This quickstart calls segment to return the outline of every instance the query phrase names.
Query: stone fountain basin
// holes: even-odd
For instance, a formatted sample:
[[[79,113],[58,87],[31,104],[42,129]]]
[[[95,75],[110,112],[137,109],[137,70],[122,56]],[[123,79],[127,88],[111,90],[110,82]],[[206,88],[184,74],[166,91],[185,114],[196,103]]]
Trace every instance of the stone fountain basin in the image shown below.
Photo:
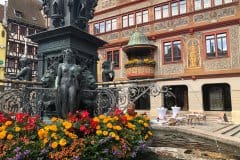
[[[158,147],[162,148],[163,147],[167,147],[171,148],[180,149],[181,148],[185,150],[184,152],[191,152],[191,153],[197,150],[199,150],[203,152],[207,152],[220,153],[224,155],[227,155],[231,157],[235,157],[236,159],[240,159],[240,138],[225,136],[220,134],[216,134],[209,132],[208,131],[195,128],[187,128],[180,126],[153,126],[153,136],[151,144],[151,147],[155,148]],[[153,150],[155,153],[154,149]]]

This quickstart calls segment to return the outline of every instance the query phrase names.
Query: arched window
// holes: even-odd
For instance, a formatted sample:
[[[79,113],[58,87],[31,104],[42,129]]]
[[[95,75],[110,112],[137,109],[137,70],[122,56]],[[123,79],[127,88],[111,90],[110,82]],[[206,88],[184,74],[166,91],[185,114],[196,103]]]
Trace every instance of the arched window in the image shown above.
[[[5,31],[2,31],[1,35],[4,39],[5,35]]]
[[[222,84],[209,84],[203,85],[202,89],[203,97],[203,106],[205,111],[231,111],[232,109],[231,102],[231,98],[230,87],[229,85],[225,83],[220,83]]]

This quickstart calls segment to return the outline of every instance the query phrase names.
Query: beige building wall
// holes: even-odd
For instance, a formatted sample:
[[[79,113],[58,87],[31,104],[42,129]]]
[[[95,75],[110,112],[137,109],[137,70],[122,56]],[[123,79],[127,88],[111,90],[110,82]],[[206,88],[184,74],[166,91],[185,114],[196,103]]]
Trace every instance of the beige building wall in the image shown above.
[[[205,79],[187,80],[165,81],[157,82],[156,84],[161,88],[164,86],[168,86],[175,85],[173,86],[180,85],[186,85],[188,89],[188,94],[189,112],[202,112],[204,111],[203,107],[202,88],[203,85],[210,84],[225,83],[230,85],[232,105],[232,112],[228,112],[227,114],[232,117],[232,121],[240,123],[240,88],[239,84],[240,78],[238,77],[234,77],[230,78],[219,78]],[[151,106],[150,113],[151,117],[155,118],[158,116],[157,112],[157,108],[161,106],[163,106],[163,99],[162,95],[160,95],[156,97],[151,97]],[[215,111],[205,111],[207,115],[208,114],[213,114],[217,115],[220,111],[213,112]]]

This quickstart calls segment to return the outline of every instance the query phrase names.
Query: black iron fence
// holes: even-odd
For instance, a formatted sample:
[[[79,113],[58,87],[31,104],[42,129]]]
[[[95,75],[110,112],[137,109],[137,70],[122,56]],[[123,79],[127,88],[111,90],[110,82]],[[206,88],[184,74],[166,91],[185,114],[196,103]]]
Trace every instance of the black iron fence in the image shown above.
[[[41,82],[31,81],[22,81],[18,80],[0,79],[1,87],[2,85],[0,96],[0,111],[8,113],[9,112],[17,113],[18,112],[26,112],[32,115],[39,114],[41,115],[46,110],[54,112],[56,92],[56,89],[52,88],[44,88]],[[116,82],[111,82],[97,83],[98,88],[94,90],[84,90],[84,94],[93,94],[97,96],[91,100],[91,98],[88,100],[94,102],[95,106],[95,114],[108,113],[116,107],[122,108],[122,110],[126,110],[127,106],[131,103],[135,103],[138,99],[145,95],[154,96],[158,96],[162,93],[169,93],[170,96],[174,96],[171,92],[167,87],[161,88],[154,82],[161,80],[169,80],[167,79],[153,79],[149,80],[136,80]],[[170,79],[173,80],[173,78]]]

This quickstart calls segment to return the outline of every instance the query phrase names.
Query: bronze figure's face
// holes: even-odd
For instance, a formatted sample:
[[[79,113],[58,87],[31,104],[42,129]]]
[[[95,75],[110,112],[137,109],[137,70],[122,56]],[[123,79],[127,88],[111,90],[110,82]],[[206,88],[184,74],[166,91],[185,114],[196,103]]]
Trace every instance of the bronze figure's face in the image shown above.
[[[64,62],[67,63],[73,63],[74,57],[73,53],[71,49],[68,49],[64,50]]]

